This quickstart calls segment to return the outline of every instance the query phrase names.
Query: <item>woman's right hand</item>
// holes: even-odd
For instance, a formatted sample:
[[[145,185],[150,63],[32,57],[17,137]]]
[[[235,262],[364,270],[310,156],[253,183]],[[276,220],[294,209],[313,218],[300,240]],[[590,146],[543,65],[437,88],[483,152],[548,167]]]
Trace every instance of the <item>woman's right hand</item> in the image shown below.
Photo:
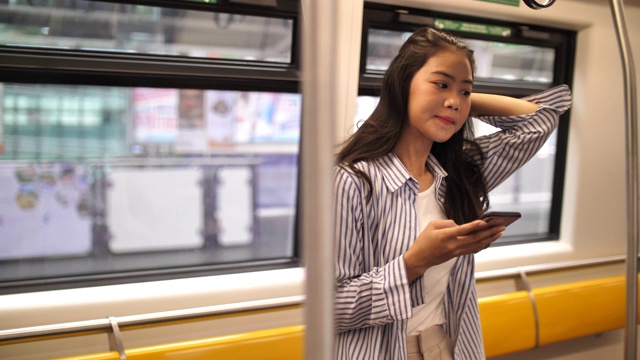
[[[500,237],[505,229],[505,226],[492,226],[481,220],[470,222],[459,226],[453,220],[436,220],[429,223],[407,251],[404,256],[407,269],[408,279],[411,282],[420,276],[431,267],[445,262],[455,257],[467,254],[476,253],[485,248]]]

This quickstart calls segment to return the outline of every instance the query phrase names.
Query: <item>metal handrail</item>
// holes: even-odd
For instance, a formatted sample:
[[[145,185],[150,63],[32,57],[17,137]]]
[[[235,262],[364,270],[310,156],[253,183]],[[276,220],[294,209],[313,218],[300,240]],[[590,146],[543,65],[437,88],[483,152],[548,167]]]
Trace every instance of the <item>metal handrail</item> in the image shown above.
[[[301,4],[302,22],[302,92],[304,98],[302,124],[301,158],[301,207],[300,229],[302,236],[302,260],[306,270],[305,292],[307,299],[304,314],[306,333],[304,345],[304,358],[310,360],[330,360],[333,356],[334,330],[333,304],[334,268],[328,264],[333,264],[333,241],[326,241],[333,236],[333,206],[332,175],[334,162],[335,140],[334,122],[328,120],[339,118],[338,105],[339,84],[336,79],[337,67],[335,58],[339,35],[335,23],[338,16],[338,0],[302,0]]]
[[[0,330],[0,343],[31,339],[48,338],[52,336],[67,337],[75,336],[79,333],[90,331],[97,331],[106,333],[112,331],[112,324],[114,320],[122,330],[122,328],[184,320],[249,312],[263,310],[269,310],[301,305],[305,299],[304,295],[276,298],[194,308],[126,316],[110,317],[98,319],[29,327],[6,330]]]
[[[587,267],[606,265],[624,262],[626,256],[612,256],[610,257],[606,257],[583,260],[579,260],[559,262],[518,267],[495,270],[476,272],[475,277],[476,281],[486,281],[510,278],[519,278],[523,272],[528,275],[532,274]]]
[[[638,241],[640,234],[638,219],[640,210],[638,200],[639,193],[638,164],[638,119],[637,108],[635,67],[625,18],[624,7],[622,0],[610,0],[610,6],[617,37],[623,71],[625,102],[625,139],[626,161],[626,194],[627,201],[626,205],[627,221],[627,253],[626,316],[624,350],[626,360],[636,359],[637,353],[637,321],[638,311],[637,307],[638,291],[637,276],[638,270],[637,257],[633,255],[638,253]]]
[[[125,316],[111,317],[100,319],[27,327],[7,330],[0,330],[0,343],[31,339],[36,340],[53,336],[70,337],[87,331],[110,332],[112,328],[111,319],[114,319],[121,328],[153,324],[231,314],[239,314],[245,312],[283,308],[302,305],[305,301],[305,295],[292,296],[203,307]],[[523,274],[531,274],[621,263],[625,260],[625,256],[612,256],[585,260],[560,262],[519,267],[490,271],[476,272],[475,277],[477,281],[486,281],[510,278],[521,278]]]

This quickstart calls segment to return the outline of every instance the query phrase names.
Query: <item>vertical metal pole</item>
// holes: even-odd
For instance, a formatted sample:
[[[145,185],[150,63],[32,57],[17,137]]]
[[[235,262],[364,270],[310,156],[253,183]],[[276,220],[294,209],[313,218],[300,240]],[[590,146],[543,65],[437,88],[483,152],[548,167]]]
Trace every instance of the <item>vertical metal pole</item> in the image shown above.
[[[617,36],[623,66],[625,103],[626,131],[626,142],[627,208],[627,234],[628,240],[626,266],[627,273],[626,278],[627,297],[626,301],[625,360],[636,360],[637,348],[637,323],[638,283],[637,279],[638,243],[638,175],[637,114],[637,102],[635,82],[636,78],[633,59],[624,16],[624,8],[621,0],[611,0],[611,8]]]
[[[334,337],[333,304],[334,299],[333,242],[334,233],[333,218],[332,172],[334,160],[334,124],[338,116],[337,105],[338,84],[336,80],[337,8],[338,0],[302,0],[302,75],[303,111],[301,151],[301,225],[303,262],[306,268],[305,290],[306,295],[305,312],[305,359],[318,359],[328,360],[332,358]]]

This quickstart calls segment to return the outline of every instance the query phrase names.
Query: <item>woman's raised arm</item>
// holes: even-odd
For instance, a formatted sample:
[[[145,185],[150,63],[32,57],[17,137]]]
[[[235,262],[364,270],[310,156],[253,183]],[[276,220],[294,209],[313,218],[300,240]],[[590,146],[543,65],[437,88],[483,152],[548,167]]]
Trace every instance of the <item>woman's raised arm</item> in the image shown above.
[[[471,93],[471,107],[470,116],[515,116],[529,114],[533,113],[538,109],[539,105],[525,100],[499,95],[480,93]]]

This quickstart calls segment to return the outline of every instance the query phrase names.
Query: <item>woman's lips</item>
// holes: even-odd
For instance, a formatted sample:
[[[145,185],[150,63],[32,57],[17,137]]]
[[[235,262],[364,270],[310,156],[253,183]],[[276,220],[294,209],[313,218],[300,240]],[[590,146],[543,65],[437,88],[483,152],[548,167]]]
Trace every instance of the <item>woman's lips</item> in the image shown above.
[[[445,116],[436,116],[436,118],[440,120],[442,122],[448,125],[452,125],[455,123],[455,119],[451,117]]]

